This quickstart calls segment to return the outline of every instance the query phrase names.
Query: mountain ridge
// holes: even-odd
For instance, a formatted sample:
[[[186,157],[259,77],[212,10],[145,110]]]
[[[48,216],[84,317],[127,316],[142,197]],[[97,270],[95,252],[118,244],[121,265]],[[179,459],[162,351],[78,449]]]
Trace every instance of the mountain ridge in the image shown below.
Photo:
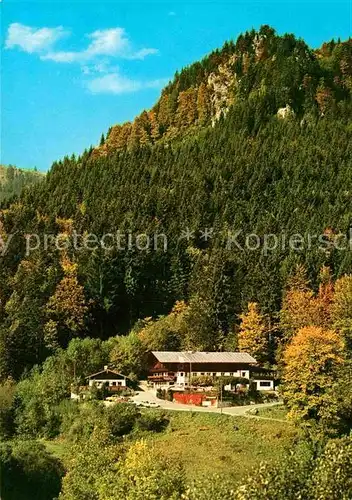
[[[9,165],[0,165],[0,202],[3,202],[11,198],[11,197],[20,195],[22,191],[25,187],[30,186],[44,178],[45,174],[31,169],[23,169]]]
[[[302,118],[304,114],[303,106],[315,104],[320,113],[325,113],[329,100],[338,102],[352,90],[351,75],[351,40],[325,43],[318,49],[310,49],[302,39],[296,39],[291,33],[280,36],[269,26],[262,26],[258,32],[254,30],[239,36],[236,42],[225,42],[222,48],[214,51],[200,61],[190,65],[180,72],[176,72],[174,79],[164,88],[158,101],[149,111],[143,111],[134,121],[110,127],[106,138],[102,137],[101,143],[93,151],[94,156],[108,154],[121,149],[153,144],[160,141],[168,141],[205,126],[214,126],[221,116],[225,116],[236,100],[247,98],[256,91],[265,93],[268,85],[259,73],[267,68],[277,73],[277,67],[282,65],[282,59],[287,58],[291,75],[283,78],[287,88],[283,95],[275,96],[275,102],[271,103],[272,114],[288,106]],[[290,81],[293,70],[295,74],[295,80]],[[257,72],[256,66],[262,66]]]

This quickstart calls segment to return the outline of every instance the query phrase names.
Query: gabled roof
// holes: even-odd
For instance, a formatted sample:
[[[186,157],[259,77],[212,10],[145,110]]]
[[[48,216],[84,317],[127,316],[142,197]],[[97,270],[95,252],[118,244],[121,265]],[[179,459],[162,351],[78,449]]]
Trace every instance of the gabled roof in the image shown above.
[[[202,352],[180,351],[181,352],[173,351],[152,351],[152,353],[159,362],[164,363],[251,363],[255,364],[257,363],[255,359],[247,353],[239,352]]]
[[[119,376],[126,379],[129,378],[124,375],[120,373],[115,371],[108,368],[109,369],[105,369],[98,372],[90,375],[85,378],[88,379],[95,377],[99,375],[104,374],[108,375],[109,373],[115,375],[115,376]]]

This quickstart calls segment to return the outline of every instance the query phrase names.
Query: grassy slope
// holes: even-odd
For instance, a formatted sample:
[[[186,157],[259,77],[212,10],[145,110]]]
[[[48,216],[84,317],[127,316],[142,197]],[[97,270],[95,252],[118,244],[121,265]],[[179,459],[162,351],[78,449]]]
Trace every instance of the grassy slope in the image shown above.
[[[176,412],[168,412],[170,423],[165,431],[159,434],[149,433],[143,436],[166,458],[171,458],[183,464],[188,480],[215,474],[237,481],[246,476],[249,471],[258,467],[260,462],[279,460],[285,450],[291,447],[293,442],[297,436],[297,430],[287,422],[282,422],[230,416],[191,412]],[[42,440],[48,451],[61,460],[64,465],[72,458],[70,446],[63,438],[55,440]],[[278,407],[267,412],[261,411],[260,416],[284,419],[284,411]]]
[[[260,417],[271,418],[276,419],[283,420],[286,418],[287,414],[287,409],[282,405],[278,405],[276,406],[265,408],[263,408],[259,410],[258,415]]]
[[[185,468],[187,476],[190,479],[214,473],[227,476],[236,480],[244,476],[254,467],[258,466],[262,460],[279,460],[283,453],[293,442],[297,435],[295,428],[286,422],[281,422],[266,420],[247,419],[240,417],[236,418],[228,416],[196,413],[181,413],[171,412],[170,417],[170,425],[164,433],[157,435],[153,435],[150,439],[163,456],[173,458],[181,462]]]

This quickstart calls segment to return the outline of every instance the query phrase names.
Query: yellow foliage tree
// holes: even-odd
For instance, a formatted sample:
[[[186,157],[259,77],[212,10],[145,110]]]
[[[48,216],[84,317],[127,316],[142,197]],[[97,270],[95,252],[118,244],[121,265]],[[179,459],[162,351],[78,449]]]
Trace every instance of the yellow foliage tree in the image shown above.
[[[289,417],[295,420],[302,421],[313,419],[318,422],[326,420],[333,421],[336,408],[333,393],[330,389],[338,371],[344,362],[344,342],[338,334],[331,330],[327,330],[314,326],[309,326],[300,329],[287,346],[284,352],[284,367],[282,392],[285,402],[289,409]]]
[[[306,277],[304,268],[299,266],[295,274],[291,279],[283,300],[283,303],[280,315],[280,325],[283,332],[285,341],[290,340],[295,333],[301,328],[308,326],[319,326],[325,328],[331,328],[331,306],[333,297],[334,287],[332,282],[329,268],[323,267],[320,273],[321,282],[318,293],[315,297],[314,291],[309,287],[309,282]]]
[[[140,440],[132,444],[127,452],[121,471],[121,492],[124,492],[124,498],[127,500],[147,499],[174,500],[180,498],[183,491],[183,480],[184,478],[182,468],[173,462],[163,459],[154,449],[149,446],[145,440]]]
[[[238,338],[238,346],[240,351],[250,353],[257,361],[262,362],[266,361],[268,357],[268,330],[264,316],[261,314],[257,303],[248,303],[248,311],[244,314],[240,314],[241,323]]]
[[[47,326],[51,323],[50,331],[53,331],[53,322],[58,325],[69,333],[69,337],[78,333],[84,326],[85,317],[89,309],[86,304],[83,286],[79,284],[77,273],[77,266],[69,260],[67,256],[64,256],[61,264],[64,272],[64,276],[58,284],[54,293],[50,298],[47,304],[47,312],[51,321],[48,322]]]

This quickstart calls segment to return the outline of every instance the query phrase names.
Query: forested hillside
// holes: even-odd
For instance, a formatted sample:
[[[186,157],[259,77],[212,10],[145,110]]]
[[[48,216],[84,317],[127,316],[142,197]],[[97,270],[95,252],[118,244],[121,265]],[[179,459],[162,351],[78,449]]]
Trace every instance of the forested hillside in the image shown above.
[[[277,324],[285,287],[299,264],[306,268],[314,291],[318,291],[322,267],[329,268],[334,280],[351,271],[351,248],[338,249],[334,242],[337,235],[348,236],[352,214],[351,137],[352,41],[327,43],[319,50],[313,50],[292,35],[279,36],[270,28],[264,27],[258,32],[249,32],[176,75],[152,110],[144,112],[132,123],[112,127],[99,147],[55,163],[43,182],[30,188],[2,209],[2,238],[9,243],[1,261],[0,276],[0,374],[17,377],[76,336],[107,337],[128,332],[138,320],[167,315],[178,302],[188,311],[180,347],[211,350],[236,347],[239,316],[249,302],[257,302],[272,324]],[[284,243],[282,235],[304,237],[298,249]],[[272,250],[263,245],[267,234],[275,234],[281,242]],[[277,348],[284,331],[277,327],[271,337],[272,349]],[[252,232],[258,236],[249,246],[245,240]],[[114,235],[104,239],[110,249],[98,242],[105,235]],[[89,234],[94,235],[88,244],[82,239]],[[311,241],[309,235],[321,236],[319,246],[316,238]],[[45,235],[58,236],[56,243]]]
[[[20,195],[24,187],[29,186],[40,181],[43,177],[43,174],[34,170],[26,170],[15,168],[17,167],[0,165],[0,202],[7,200],[15,195]]]

